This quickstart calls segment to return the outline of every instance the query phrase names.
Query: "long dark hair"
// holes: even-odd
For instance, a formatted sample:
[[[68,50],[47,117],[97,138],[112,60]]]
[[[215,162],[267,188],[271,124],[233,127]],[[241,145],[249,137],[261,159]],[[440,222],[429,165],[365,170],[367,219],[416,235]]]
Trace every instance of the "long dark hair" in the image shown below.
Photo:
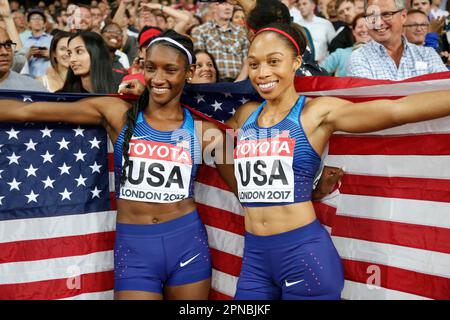
[[[214,69],[215,67],[216,73],[216,79],[218,79],[220,78],[219,74],[219,70],[217,66],[216,62],[213,56],[206,50],[200,49],[196,49],[194,52],[195,57],[196,55],[202,53],[208,55],[212,62]]]
[[[133,134],[138,114],[148,106],[150,97],[148,86],[135,104],[127,112],[126,124],[127,128],[124,134],[124,139],[122,147],[122,152],[124,160],[120,181],[122,186],[126,180],[126,169],[129,165],[129,143]],[[194,53],[193,44],[191,39],[172,30],[167,30],[154,38],[165,37],[170,38],[181,44],[184,48],[188,50],[191,55],[193,60],[192,62],[194,65],[196,61]],[[182,53],[185,58],[185,70],[188,70],[190,66],[186,52],[177,46],[167,41],[159,41],[154,44],[159,44],[166,46],[169,46]],[[147,48],[147,51],[151,49],[153,44]]]
[[[308,41],[301,26],[293,23],[289,10],[285,4],[278,0],[257,0],[254,8],[250,12],[247,17],[246,24],[256,32],[260,29],[268,27],[274,27],[286,31],[287,28],[291,31],[287,32],[292,36],[295,34],[294,38],[300,48],[302,54],[305,52]]]
[[[116,93],[118,84],[113,72],[111,58],[109,51],[102,37],[97,33],[89,31],[81,31],[73,34],[69,39],[68,43],[78,36],[84,41],[87,50],[90,56],[90,76],[92,85],[94,92],[92,93]],[[64,86],[59,92],[69,92],[78,93],[83,91],[81,77],[74,74],[71,68],[69,68]]]
[[[255,7],[251,10],[247,16],[246,22],[249,27],[256,31],[271,23],[279,23],[290,24],[292,21],[289,10],[281,1],[277,0],[257,0]]]
[[[50,60],[51,65],[56,71],[57,67],[57,63],[55,55],[58,42],[63,38],[70,38],[71,34],[71,33],[65,31],[59,30],[53,35],[53,37],[51,43],[49,52],[50,52],[49,60]]]

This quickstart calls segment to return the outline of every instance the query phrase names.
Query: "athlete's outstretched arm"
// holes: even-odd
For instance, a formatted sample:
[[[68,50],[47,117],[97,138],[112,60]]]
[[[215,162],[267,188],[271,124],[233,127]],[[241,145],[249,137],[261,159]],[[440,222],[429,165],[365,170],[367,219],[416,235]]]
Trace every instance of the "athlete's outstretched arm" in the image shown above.
[[[450,91],[437,91],[412,95],[396,100],[376,100],[359,103],[352,103],[341,99],[324,97],[314,99],[311,103],[311,109],[317,107],[317,111],[322,112],[321,126],[327,128],[330,134],[335,131],[341,131],[353,133],[359,133],[377,131],[409,123],[429,120],[450,115]]]
[[[228,185],[234,194],[237,196],[237,184],[234,173],[233,154],[234,144],[232,130],[228,133],[226,133],[218,128],[215,124],[203,120],[202,125],[202,140],[203,158],[205,162],[213,161],[219,173]],[[211,154],[211,159],[208,159]]]
[[[342,168],[334,167],[324,166],[323,171],[317,184],[312,192],[312,200],[320,200],[331,193],[339,182],[343,176],[345,172]]]
[[[250,101],[238,107],[236,111],[232,117],[225,121],[225,124],[229,126],[231,128],[236,129],[234,130],[240,129],[247,119],[251,114],[253,112],[256,110],[260,103],[261,102],[252,101]]]
[[[82,99],[74,102],[35,102],[31,103],[4,99],[0,100],[0,122],[64,122],[77,124],[103,125],[110,135],[111,139],[115,139],[115,131],[120,130],[123,125],[125,113],[130,105],[121,99],[112,97],[95,97]]]

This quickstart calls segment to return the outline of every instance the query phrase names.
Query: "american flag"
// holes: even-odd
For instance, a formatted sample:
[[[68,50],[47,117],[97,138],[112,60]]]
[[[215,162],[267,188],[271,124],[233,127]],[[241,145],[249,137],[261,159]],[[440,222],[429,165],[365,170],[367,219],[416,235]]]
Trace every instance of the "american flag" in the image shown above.
[[[450,299],[450,250],[448,239],[450,234],[450,174],[448,167],[450,151],[449,137],[450,119],[446,118],[359,136],[337,134],[330,142],[326,164],[347,167],[340,189],[315,205],[319,218],[329,231],[344,263],[346,280],[343,299]],[[111,148],[102,129],[54,124],[3,124],[0,131],[0,299],[111,299],[113,286],[112,254],[115,222]],[[231,299],[234,294],[242,260],[244,224],[242,207],[212,167],[202,166],[198,173],[195,194],[201,216],[207,228],[213,261],[213,273],[211,299]],[[371,99],[381,96],[395,97],[418,91],[450,88],[450,75],[445,73],[395,83],[346,78],[317,77],[297,78],[297,89],[311,96],[322,95],[344,96],[353,99]],[[183,98],[184,103],[220,120],[230,117],[243,101],[258,98],[247,82],[235,84],[201,85],[188,87]],[[0,92],[3,97],[14,97],[24,100],[76,100],[81,95],[52,95],[18,92]],[[53,163],[46,161],[51,155]],[[53,190],[48,186],[52,180]],[[50,131],[51,137],[43,133]]]
[[[111,290],[113,285],[112,258],[111,249],[114,243],[115,212],[111,207],[109,184],[108,160],[105,130],[94,127],[81,127],[58,124],[0,124],[0,299],[60,299],[76,296],[80,298],[100,298],[111,297],[111,293],[101,293],[106,289]]]

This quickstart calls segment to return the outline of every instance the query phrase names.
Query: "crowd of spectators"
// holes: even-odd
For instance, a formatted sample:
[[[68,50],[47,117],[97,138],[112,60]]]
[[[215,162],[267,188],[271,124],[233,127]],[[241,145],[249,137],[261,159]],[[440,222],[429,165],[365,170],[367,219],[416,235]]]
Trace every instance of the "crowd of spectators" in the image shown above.
[[[25,7],[22,1],[0,0],[0,88],[11,89],[105,93],[117,92],[119,84],[125,79],[137,79],[144,83],[143,66],[146,45],[163,30],[173,29],[192,38],[197,56],[197,70],[190,83],[235,82],[247,79],[246,55],[254,30],[246,22],[245,10],[238,5],[250,0],[219,2],[207,2],[192,0],[93,0],[88,4],[67,0],[24,2],[32,5]],[[447,70],[450,30],[446,0],[283,0],[293,21],[309,42],[303,57],[304,64],[298,71],[299,75],[323,75],[346,76],[399,80],[422,74]]]

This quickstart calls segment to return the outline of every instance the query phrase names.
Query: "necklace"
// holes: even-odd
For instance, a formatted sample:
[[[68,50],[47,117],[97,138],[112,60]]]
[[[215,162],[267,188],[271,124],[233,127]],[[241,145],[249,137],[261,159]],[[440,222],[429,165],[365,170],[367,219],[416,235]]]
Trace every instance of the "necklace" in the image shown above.
[[[65,80],[58,71],[54,69],[54,73],[58,76],[59,80],[63,83],[65,82]]]

